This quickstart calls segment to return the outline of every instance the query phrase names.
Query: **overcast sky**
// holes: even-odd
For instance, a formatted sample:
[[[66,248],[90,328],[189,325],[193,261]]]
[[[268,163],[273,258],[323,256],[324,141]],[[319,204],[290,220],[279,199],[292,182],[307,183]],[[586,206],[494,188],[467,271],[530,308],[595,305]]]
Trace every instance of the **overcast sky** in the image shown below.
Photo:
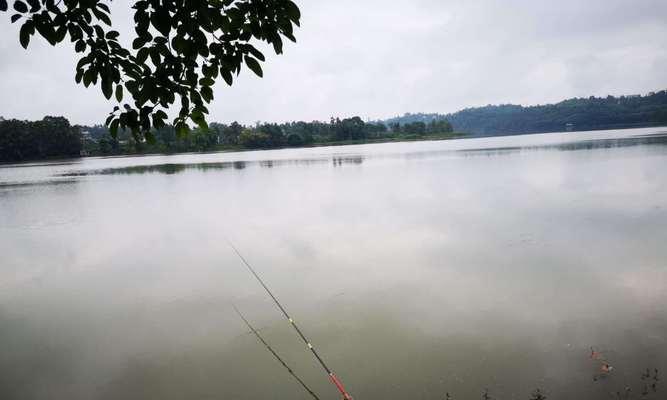
[[[667,88],[667,0],[427,0],[295,0],[302,10],[302,28],[295,32],[299,43],[287,45],[282,56],[270,55],[264,67],[265,76],[262,80],[245,70],[231,89],[221,81],[215,88],[216,99],[210,107],[212,120],[224,122],[235,120],[243,122],[327,119],[331,116],[360,116],[364,119],[385,118],[409,112],[452,112],[466,107],[500,103],[538,104],[553,102],[574,96],[636,94]],[[102,121],[113,106],[104,99],[99,88],[86,89],[74,83],[74,67],[77,60],[69,44],[53,48],[41,41],[33,41],[26,52],[18,43],[18,25],[9,24],[9,15],[2,13],[0,24],[0,115],[6,118],[35,119],[47,115],[64,115],[74,123],[90,124]],[[115,28],[131,34],[128,1],[113,1]]]

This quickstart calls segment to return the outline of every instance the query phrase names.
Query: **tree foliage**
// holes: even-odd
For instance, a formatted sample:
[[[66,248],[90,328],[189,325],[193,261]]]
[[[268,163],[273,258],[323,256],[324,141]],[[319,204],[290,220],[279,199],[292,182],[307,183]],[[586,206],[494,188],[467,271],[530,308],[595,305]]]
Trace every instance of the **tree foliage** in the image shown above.
[[[48,116],[40,121],[0,120],[0,162],[10,162],[60,157],[68,157],[79,156],[83,147],[81,133],[77,127],[72,127],[67,119],[60,117],[52,117]]]
[[[484,135],[547,132],[571,130],[607,129],[667,124],[667,91],[662,90],[643,96],[636,95],[615,97],[616,96],[579,98],[570,99],[554,104],[524,107],[519,105],[493,105],[465,109],[452,114],[409,114],[384,121],[390,125],[398,123],[405,125],[417,123],[426,123],[430,121],[444,118],[450,121],[456,131]]]
[[[81,155],[107,155],[192,152],[249,149],[265,149],[306,146],[400,140],[417,140],[425,138],[441,139],[453,137],[450,124],[445,120],[434,121],[428,124],[414,123],[404,125],[396,124],[389,129],[382,123],[365,122],[357,116],[349,118],[333,118],[328,122],[313,121],[307,122],[302,121],[282,123],[257,123],[253,125],[245,125],[235,122],[228,124],[214,122],[205,128],[195,127],[186,136],[179,136],[175,125],[167,124],[159,128],[151,128],[152,141],[148,142],[133,135],[131,130],[121,128],[114,134],[103,124],[91,126],[70,126],[68,121],[61,117],[46,117],[41,121],[32,122],[0,119],[0,161],[12,161],[33,160],[56,157],[73,157]]]
[[[39,35],[55,46],[69,38],[81,57],[76,67],[75,81],[87,87],[97,85],[108,100],[114,98],[118,103],[105,122],[114,137],[120,129],[129,129],[137,140],[153,141],[152,128],[161,128],[168,124],[168,110],[175,104],[181,109],[171,123],[180,137],[187,133],[191,122],[202,128],[206,127],[207,106],[214,98],[212,87],[220,77],[230,86],[244,65],[259,77],[263,76],[261,62],[265,61],[265,56],[253,43],[262,41],[271,45],[276,54],[282,54],[283,38],[295,41],[293,31],[300,21],[300,9],[290,0],[137,0],[129,2],[134,12],[134,28],[132,48],[125,48],[119,40],[121,33],[112,29],[111,12],[107,0],[0,0],[0,11],[11,11],[11,23],[21,22],[19,37],[20,44],[27,49],[33,37]]]
[[[419,136],[429,134],[449,133],[453,132],[453,128],[451,124],[448,120],[440,118],[433,119],[428,122],[424,122],[419,120],[407,122],[402,125],[398,122],[393,122],[388,125],[395,132]]]

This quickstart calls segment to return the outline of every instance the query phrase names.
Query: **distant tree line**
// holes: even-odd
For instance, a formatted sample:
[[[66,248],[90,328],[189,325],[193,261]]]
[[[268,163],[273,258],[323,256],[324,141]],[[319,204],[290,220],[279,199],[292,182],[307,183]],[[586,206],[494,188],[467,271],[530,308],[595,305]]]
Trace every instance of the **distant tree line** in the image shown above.
[[[442,119],[428,124],[394,124],[390,126],[377,122],[373,123],[365,122],[358,116],[348,118],[331,118],[329,122],[314,121],[310,122],[303,121],[282,123],[257,123],[253,125],[245,125],[235,122],[229,124],[219,123],[211,123],[207,130],[193,129],[188,136],[180,136],[173,126],[168,125],[159,129],[153,129],[153,142],[139,142],[128,132],[120,130],[115,139],[103,125],[81,127],[85,138],[85,148],[88,153],[97,155],[127,154],[153,152],[164,153],[173,153],[193,151],[211,151],[227,149],[266,149],[315,145],[391,140],[416,139],[452,134],[452,125]]]
[[[409,114],[383,121],[388,124],[400,123],[404,125],[418,122],[427,123],[432,120],[443,119],[450,121],[456,131],[480,135],[513,134],[578,130],[606,129],[662,125],[667,124],[667,91],[662,90],[642,96],[636,95],[615,97],[609,96],[601,98],[595,97],[569,99],[555,104],[524,107],[519,105],[490,105],[483,107],[469,108],[450,114]]]
[[[0,117],[0,162],[11,162],[52,158],[74,157],[80,156],[83,149],[83,143],[80,128],[71,126],[68,120],[62,117],[54,117],[48,116],[39,121],[6,120]]]
[[[441,119],[434,118],[427,122],[421,121],[406,122],[402,126],[400,122],[393,122],[388,125],[392,132],[401,133],[407,135],[421,136],[424,135],[444,133],[450,133],[454,131],[451,123],[448,120],[440,118]]]
[[[357,143],[369,141],[406,140],[434,137],[442,138],[452,134],[452,125],[443,119],[429,123],[393,124],[389,127],[381,122],[369,123],[356,116],[348,119],[331,118],[329,122],[314,121],[310,122],[299,121],[279,124],[273,123],[257,123],[253,125],[244,125],[234,121],[230,124],[211,123],[207,129],[193,129],[186,135],[179,135],[174,126],[168,125],[152,130],[152,140],[138,139],[128,130],[119,129],[115,136],[102,124],[90,126],[73,126],[63,117],[46,117],[40,121],[3,120],[0,116],[0,162],[12,162],[53,158],[75,157],[83,155],[118,155],[129,154],[198,152],[231,149],[264,149],[306,146],[320,144]]]
[[[569,99],[556,104],[525,107],[518,105],[499,105],[465,109],[452,114],[408,114],[383,121],[365,122],[357,116],[343,119],[333,118],[326,122],[257,123],[253,125],[213,123],[206,129],[195,129],[186,135],[179,134],[173,126],[167,125],[152,131],[151,140],[138,139],[127,130],[119,129],[115,136],[102,124],[91,126],[72,126],[64,117],[46,117],[40,121],[0,120],[0,162],[9,162],[84,155],[106,155],[211,151],[229,149],[263,149],[317,145],[397,140],[412,140],[453,137],[454,131],[482,135],[514,134],[571,130],[603,129],[661,125],[667,125],[667,90],[642,96],[638,95],[600,98],[594,97]]]

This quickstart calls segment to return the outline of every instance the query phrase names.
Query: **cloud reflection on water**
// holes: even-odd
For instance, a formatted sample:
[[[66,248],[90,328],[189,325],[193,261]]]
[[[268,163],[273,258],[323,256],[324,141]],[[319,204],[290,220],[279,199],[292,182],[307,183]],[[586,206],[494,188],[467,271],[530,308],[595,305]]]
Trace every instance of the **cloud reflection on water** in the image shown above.
[[[555,140],[553,136],[449,143],[416,143],[359,147],[328,155],[325,148],[301,152],[245,154],[244,168],[235,170],[233,162],[165,162],[157,157],[151,165],[125,165],[145,172],[75,176],[77,185],[5,188],[0,204],[0,221],[14,229],[0,229],[0,336],[9,350],[0,354],[0,398],[19,398],[222,398],[306,397],[246,330],[228,305],[236,301],[280,352],[324,398],[336,395],[311,358],[227,246],[224,238],[231,237],[294,315],[355,396],[362,398],[438,398],[447,390],[462,398],[476,398],[485,386],[500,398],[525,398],[538,385],[554,398],[602,399],[638,377],[638,372],[651,365],[667,371],[667,308],[666,275],[667,175],[663,142],[613,141],[594,149],[546,142],[542,149],[534,142]],[[588,349],[593,345],[611,350],[617,372],[607,381],[593,384]],[[465,151],[472,142],[487,148],[489,157],[467,156],[484,152]],[[70,222],[30,228],[33,221],[62,221],[74,215]],[[163,164],[186,165],[183,170],[171,174],[161,171]],[[92,159],[91,171],[119,170]],[[140,158],[129,160],[104,160],[105,164],[149,162]],[[496,150],[507,147],[526,148],[519,153]],[[67,173],[53,166],[54,174]]]

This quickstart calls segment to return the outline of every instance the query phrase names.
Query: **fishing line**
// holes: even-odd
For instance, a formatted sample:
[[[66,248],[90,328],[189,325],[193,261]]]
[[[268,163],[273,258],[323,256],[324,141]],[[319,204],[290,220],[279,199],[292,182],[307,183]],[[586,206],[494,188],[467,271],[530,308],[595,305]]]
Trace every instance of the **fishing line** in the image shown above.
[[[282,313],[287,319],[295,330],[326,372],[330,380],[336,387],[345,400],[353,400],[351,396],[346,391],[342,383],[338,378],[323,360],[295,322],[261,278],[248,262],[233,244],[227,239],[228,244],[242,261],[247,268],[262,286],[277,306]]]
[[[232,304],[232,306],[236,312],[243,321],[252,332],[258,339],[271,353],[298,382],[315,400],[320,400],[318,396],[305,384],[277,353],[273,349],[264,339],[254,327],[244,316],[236,306],[237,305]]]

